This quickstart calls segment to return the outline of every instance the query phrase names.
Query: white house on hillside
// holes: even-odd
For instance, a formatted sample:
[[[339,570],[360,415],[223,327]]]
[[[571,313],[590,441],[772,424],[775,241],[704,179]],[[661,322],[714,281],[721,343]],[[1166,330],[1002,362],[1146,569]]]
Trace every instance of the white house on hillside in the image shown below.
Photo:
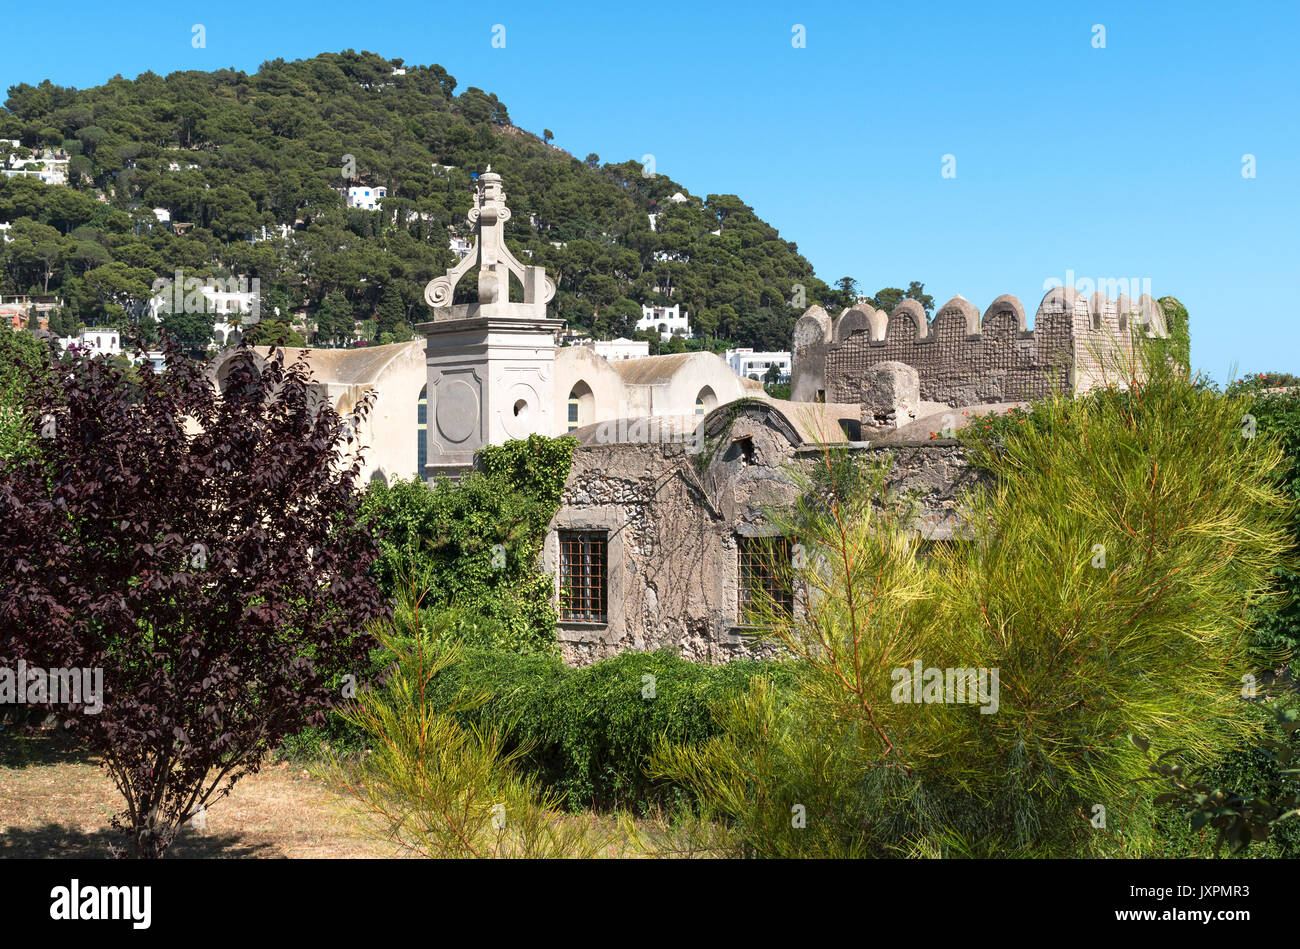
[[[600,341],[584,340],[577,343],[594,350],[596,354],[611,362],[632,359],[649,357],[649,343],[645,340],[631,340],[621,337],[611,341]]]
[[[780,374],[778,382],[790,382],[792,370],[792,357],[790,351],[756,352],[751,348],[739,348],[732,350],[727,350],[724,356],[725,360],[737,374],[743,378],[755,378],[762,381],[771,367],[776,366]]]
[[[244,322],[255,322],[260,314],[259,295],[256,290],[229,290],[210,284],[185,289],[184,296],[188,298],[197,291],[202,297],[202,311],[222,317],[229,315],[252,316]],[[163,315],[174,310],[176,305],[176,289],[169,285],[157,293],[150,301],[150,313],[156,319],[161,319]],[[189,299],[185,299],[183,305],[198,310]],[[248,287],[247,278],[240,278],[237,282]]]
[[[74,347],[80,351],[96,355],[102,354],[113,355],[121,355],[120,337],[118,330],[111,328],[87,327],[82,329],[78,335],[73,337],[60,337],[58,341],[62,349],[66,351]]]
[[[662,340],[669,340],[675,335],[691,338],[691,332],[687,313],[680,310],[680,305],[676,304],[670,306],[654,306],[642,305],[642,317],[635,326],[638,331],[646,330],[659,332]]]
[[[64,155],[47,150],[42,156],[22,157],[12,154],[7,157],[4,168],[0,168],[0,173],[8,177],[21,177],[26,176],[35,177],[49,185],[67,185],[69,159]]]
[[[346,200],[347,207],[368,210],[379,210],[380,203],[387,195],[386,187],[358,186],[352,186],[347,189]]]

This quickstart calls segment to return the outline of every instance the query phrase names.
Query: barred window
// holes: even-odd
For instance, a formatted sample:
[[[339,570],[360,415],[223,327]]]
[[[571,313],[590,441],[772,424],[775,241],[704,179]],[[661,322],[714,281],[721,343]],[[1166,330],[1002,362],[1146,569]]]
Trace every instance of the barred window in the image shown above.
[[[921,539],[917,546],[917,552],[920,557],[928,560],[943,552],[953,549],[955,541],[951,539]]]
[[[606,584],[607,538],[605,532],[582,531],[561,531],[559,535],[560,553],[560,617],[563,621],[601,623],[607,622],[607,588]]]
[[[792,617],[794,602],[793,577],[793,539],[780,536],[750,537],[740,536],[738,541],[738,620],[742,623],[752,622],[755,611],[765,607]]]

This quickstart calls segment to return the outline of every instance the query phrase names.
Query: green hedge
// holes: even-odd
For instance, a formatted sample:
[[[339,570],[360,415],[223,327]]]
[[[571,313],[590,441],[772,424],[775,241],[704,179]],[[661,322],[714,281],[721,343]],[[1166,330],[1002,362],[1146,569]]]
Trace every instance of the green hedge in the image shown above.
[[[678,742],[701,741],[716,734],[709,708],[719,699],[745,688],[753,675],[764,672],[780,683],[789,682],[795,670],[789,664],[742,659],[720,666],[697,664],[665,650],[649,653],[624,653],[579,669],[568,668],[553,657],[475,650],[435,680],[432,701],[439,707],[450,707],[458,695],[492,695],[489,702],[458,717],[467,725],[506,726],[512,744],[524,743],[531,746],[523,762],[545,783],[564,795],[569,807],[627,807],[643,812],[655,806],[671,807],[686,800],[683,789],[647,778],[643,770],[646,757],[661,735]],[[654,698],[642,697],[650,682],[653,675]]]

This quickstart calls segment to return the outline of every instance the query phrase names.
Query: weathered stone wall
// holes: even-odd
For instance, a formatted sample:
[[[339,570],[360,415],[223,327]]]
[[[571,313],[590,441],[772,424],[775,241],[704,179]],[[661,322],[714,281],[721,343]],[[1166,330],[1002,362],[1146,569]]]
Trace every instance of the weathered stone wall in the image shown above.
[[[784,436],[762,422],[742,415],[731,424],[725,441],[702,472],[682,445],[620,444],[577,448],[559,511],[544,546],[544,569],[553,577],[558,600],[559,530],[607,530],[608,621],[603,624],[559,623],[558,636],[565,662],[581,666],[625,650],[647,651],[669,646],[688,659],[717,663],[743,656],[771,654],[771,646],[760,646],[738,622],[738,537],[771,533],[764,511],[792,503],[797,492],[782,469],[787,464],[816,465],[820,451],[808,445],[796,449]],[[890,490],[916,491],[921,504],[919,528],[928,539],[952,537],[957,493],[976,480],[957,442],[935,441],[853,449],[877,456],[887,452],[895,458]]]
[[[559,622],[558,635],[565,661],[579,666],[625,650],[650,651],[667,645],[694,661],[722,662],[744,653],[742,638],[735,626],[736,572],[720,570],[718,565],[735,561],[736,544],[722,516],[707,497],[683,446],[622,444],[577,449],[560,508],[544,546],[544,567],[555,579],[558,600],[559,530],[607,530],[608,622],[599,625]]]
[[[1135,305],[1124,295],[1113,301],[1099,292],[1087,301],[1069,287],[1049,290],[1038,308],[1032,331],[1027,329],[1023,306],[1015,296],[1000,296],[981,316],[973,305],[958,295],[943,306],[931,323],[919,303],[906,299],[889,316],[861,304],[845,311],[834,324],[825,326],[821,343],[800,342],[799,329],[808,338],[822,322],[804,317],[796,325],[795,378],[822,378],[828,402],[856,401],[867,370],[881,362],[897,360],[919,370],[922,400],[958,405],[1030,400],[1054,393],[1081,393],[1109,381],[1123,382],[1118,362],[1130,348],[1130,322],[1143,322],[1154,335],[1166,335],[1158,304],[1145,294]]]
[[[791,401],[804,402],[818,401],[818,393],[826,393],[825,374],[827,349],[831,338],[831,319],[821,306],[814,306],[804,313],[796,323],[793,335],[792,354]]]
[[[972,467],[963,446],[956,439],[934,439],[923,442],[903,442],[882,446],[873,450],[876,455],[890,454],[893,463],[888,483],[890,490],[901,494],[910,493],[917,499],[919,506],[917,528],[923,538],[930,540],[946,540],[961,536],[961,524],[958,512],[961,495],[975,485],[988,482],[988,476]]]
[[[973,305],[957,298],[941,308],[930,327],[923,309],[914,301],[904,301],[887,322],[882,338],[874,338],[869,327],[855,331],[842,342],[828,347],[826,373],[829,399],[847,402],[858,397],[866,371],[879,362],[898,361],[915,367],[920,375],[921,399],[961,406],[985,402],[1025,400],[1069,391],[1073,349],[1072,320],[1069,314],[1042,313],[1034,331],[1026,331],[1024,315],[1018,301],[1005,297],[991,305],[981,325]]]

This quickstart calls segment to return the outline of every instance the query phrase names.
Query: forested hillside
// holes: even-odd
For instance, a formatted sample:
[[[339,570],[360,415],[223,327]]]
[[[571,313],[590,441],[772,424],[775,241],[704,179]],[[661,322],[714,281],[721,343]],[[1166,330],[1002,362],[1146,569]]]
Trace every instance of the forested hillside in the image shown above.
[[[643,303],[680,303],[698,332],[761,348],[786,349],[801,307],[789,305],[797,283],[806,287],[805,302],[837,306],[843,293],[817,280],[808,261],[736,195],[697,195],[662,174],[646,178],[638,161],[602,164],[596,154],[580,159],[515,125],[498,97],[471,86],[456,95],[457,81],[438,65],[414,66],[351,50],[296,62],[268,61],[253,75],[227,70],[116,78],[82,91],[44,83],[11,87],[0,118],[0,138],[17,140],[35,156],[48,148],[68,156],[68,185],[45,185],[31,176],[0,179],[0,222],[7,222],[0,293],[57,293],[68,303],[56,329],[67,331],[80,323],[134,324],[155,277],[245,275],[260,279],[263,318],[275,308],[303,314],[318,343],[346,341],[354,318],[398,339],[429,314],[421,298],[424,283],[456,262],[448,238],[470,235],[471,174],[490,166],[503,175],[513,215],[506,232],[516,256],[544,266],[557,282],[556,315],[601,336],[628,335]],[[389,195],[378,212],[347,209],[341,191],[347,185],[386,187]],[[177,232],[159,223],[154,208],[167,209]],[[347,155],[355,156],[355,176],[344,179]]]

